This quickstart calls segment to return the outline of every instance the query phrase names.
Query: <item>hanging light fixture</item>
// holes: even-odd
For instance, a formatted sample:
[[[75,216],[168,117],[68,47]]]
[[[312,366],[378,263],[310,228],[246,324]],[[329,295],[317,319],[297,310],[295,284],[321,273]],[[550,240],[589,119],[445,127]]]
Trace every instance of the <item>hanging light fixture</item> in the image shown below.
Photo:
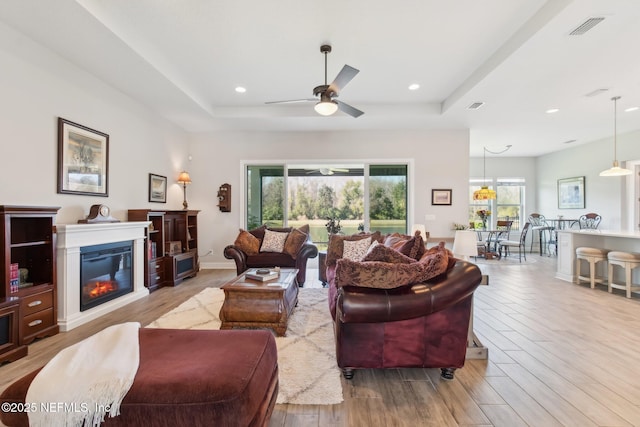
[[[623,176],[632,174],[631,170],[619,167],[619,163],[617,159],[617,128],[616,124],[617,114],[617,101],[621,96],[617,96],[610,99],[614,102],[614,157],[613,166],[609,169],[603,171],[598,175],[603,176]]]
[[[491,189],[486,185],[482,185],[479,190],[474,191],[473,196],[473,200],[491,200],[496,199],[496,194],[495,190]],[[485,184],[486,180],[486,152],[493,154],[501,154],[505,152],[510,149],[512,145],[507,145],[505,149],[501,151],[497,152],[490,151],[485,147],[483,147],[483,184]]]

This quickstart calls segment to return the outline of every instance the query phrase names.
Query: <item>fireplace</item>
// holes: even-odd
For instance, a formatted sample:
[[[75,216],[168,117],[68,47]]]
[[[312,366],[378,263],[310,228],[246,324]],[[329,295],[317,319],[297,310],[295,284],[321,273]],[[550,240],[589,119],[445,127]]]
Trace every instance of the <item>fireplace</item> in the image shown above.
[[[84,311],[119,297],[133,291],[132,248],[133,250],[133,241],[127,241],[80,247],[80,311]]]
[[[84,224],[57,224],[57,298],[58,302],[57,311],[60,330],[64,332],[107,314],[134,301],[149,295],[148,289],[144,285],[144,276],[145,232],[149,222],[142,221],[138,222],[129,222]],[[81,311],[81,292],[84,279],[81,275],[81,269],[86,272],[81,266],[81,253],[88,247],[115,244],[116,247],[125,244],[133,246],[128,255],[121,255],[120,259],[116,258],[96,264],[88,278],[97,277],[110,278],[117,262],[117,269],[114,274],[119,287],[123,271],[128,273],[130,290],[125,293],[118,293],[113,299],[99,298],[99,304]]]

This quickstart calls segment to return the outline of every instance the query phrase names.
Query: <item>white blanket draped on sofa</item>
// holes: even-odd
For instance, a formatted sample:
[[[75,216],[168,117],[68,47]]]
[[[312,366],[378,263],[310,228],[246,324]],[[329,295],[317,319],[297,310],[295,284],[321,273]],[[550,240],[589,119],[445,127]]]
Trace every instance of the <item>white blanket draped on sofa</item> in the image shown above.
[[[63,425],[74,426],[99,426],[107,414],[112,417],[118,415],[121,402],[131,386],[139,365],[139,339],[138,335],[140,324],[135,322],[111,326],[80,342],[61,351],[39,372],[32,382],[27,393],[26,400],[28,407],[35,410],[29,412],[29,425],[46,427]]]

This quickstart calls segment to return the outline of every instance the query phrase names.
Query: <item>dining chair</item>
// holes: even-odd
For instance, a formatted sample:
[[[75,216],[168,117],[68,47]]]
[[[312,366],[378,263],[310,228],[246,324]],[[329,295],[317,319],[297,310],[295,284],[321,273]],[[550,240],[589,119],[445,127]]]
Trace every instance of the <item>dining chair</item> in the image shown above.
[[[499,252],[501,255],[501,257],[505,257],[509,254],[510,250],[509,249],[513,247],[518,247],[519,259],[521,263],[523,256],[526,262],[526,239],[527,233],[531,225],[528,221],[524,226],[521,232],[519,240],[503,240],[498,242],[499,248]],[[504,256],[502,254],[504,249]]]
[[[601,216],[595,213],[588,213],[579,217],[579,229],[597,229],[599,224],[601,220]]]
[[[553,229],[553,227],[551,227],[547,224],[545,216],[541,214],[537,213],[531,213],[528,218],[532,232],[538,232],[538,240],[540,247],[540,252],[542,256],[542,249],[545,244],[546,240],[546,232]],[[535,240],[532,233],[530,251],[532,253]]]
[[[494,233],[490,233],[487,238],[487,245],[494,248],[494,250],[497,250],[497,245],[499,241],[504,240],[509,240],[510,236],[511,228],[514,221],[506,219],[508,220],[497,220],[496,225],[496,230]]]

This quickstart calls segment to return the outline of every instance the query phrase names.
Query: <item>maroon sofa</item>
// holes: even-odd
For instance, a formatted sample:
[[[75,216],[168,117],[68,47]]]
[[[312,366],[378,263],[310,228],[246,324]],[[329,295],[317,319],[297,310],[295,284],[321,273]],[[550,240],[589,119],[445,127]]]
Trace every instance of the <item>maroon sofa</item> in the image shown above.
[[[327,277],[329,284],[329,308],[335,323],[337,363],[346,379],[351,379],[356,368],[389,368],[408,367],[441,368],[443,379],[453,380],[455,369],[464,366],[473,293],[481,281],[481,272],[475,264],[458,260],[449,271],[423,283],[388,289],[382,289],[359,286],[336,287],[336,265],[327,268]]]
[[[278,395],[278,377],[277,350],[273,333],[263,330],[247,330],[237,331],[154,329],[141,328],[139,332],[140,342],[140,364],[132,385],[121,404],[119,416],[104,419],[103,427],[143,426],[148,427],[207,426],[240,426],[267,427]],[[0,394],[0,403],[22,407],[30,384],[40,368],[14,382]],[[12,427],[25,427],[29,425],[28,414],[24,412],[0,411],[0,420],[4,425]]]
[[[283,252],[260,252],[254,255],[249,255],[243,251],[240,247],[234,244],[225,247],[224,252],[225,259],[234,259],[236,266],[238,276],[250,268],[255,268],[286,267],[295,268],[299,270],[297,277],[298,286],[302,287],[306,279],[306,274],[307,262],[309,258],[315,258],[318,254],[318,248],[308,239],[300,248],[295,257]],[[262,241],[266,227],[265,226],[247,231]],[[270,230],[285,232],[290,232],[293,228],[270,228]]]

